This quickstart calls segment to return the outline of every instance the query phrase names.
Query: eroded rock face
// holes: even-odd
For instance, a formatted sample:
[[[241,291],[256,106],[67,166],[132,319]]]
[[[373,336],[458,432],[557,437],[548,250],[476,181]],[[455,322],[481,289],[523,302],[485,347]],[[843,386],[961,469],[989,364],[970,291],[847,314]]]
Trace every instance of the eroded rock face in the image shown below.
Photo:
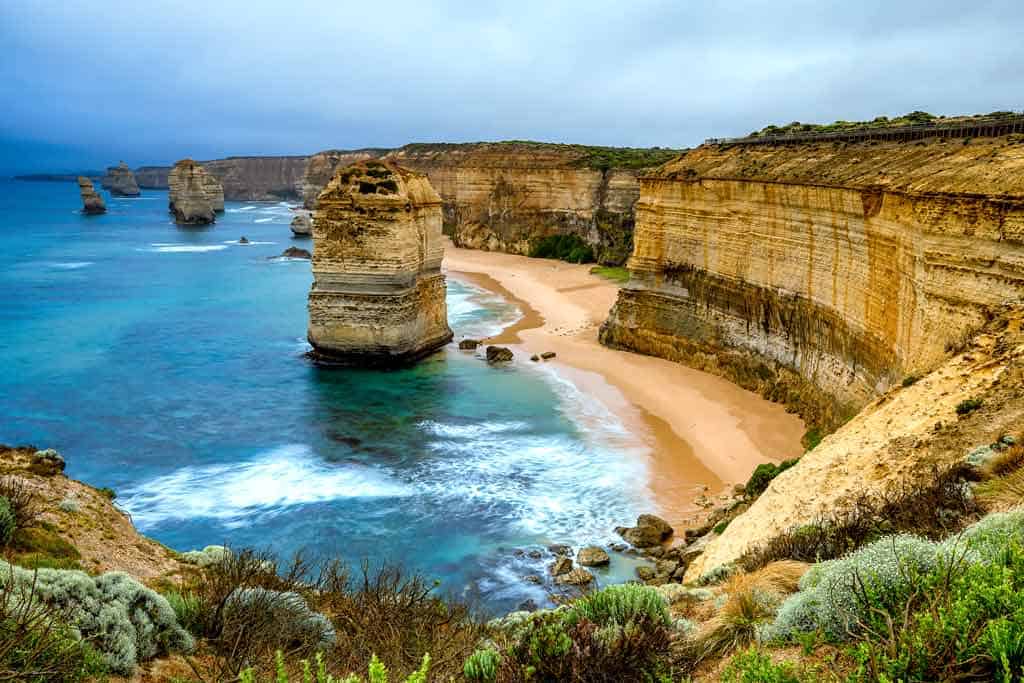
[[[80,189],[80,194],[83,205],[82,212],[87,215],[94,215],[101,214],[106,212],[105,204],[102,198],[96,191],[91,180],[85,177],[80,176],[77,181]]]
[[[290,226],[293,235],[303,237],[312,235],[312,218],[310,213],[303,211],[296,214],[292,220]]]
[[[441,238],[441,201],[425,176],[389,163],[366,161],[339,170],[318,198],[313,230],[315,247],[312,262],[314,280],[308,303],[310,320],[308,333],[313,358],[323,363],[350,365],[393,365],[411,362],[438,349],[453,337],[447,323],[445,279],[440,270],[443,253]]]
[[[222,187],[221,196],[230,200],[243,201],[270,201],[286,199],[295,199],[301,196],[302,181],[308,158],[304,156],[265,156],[263,157],[232,157],[202,162],[204,169],[211,175],[217,179]]]
[[[362,161],[382,157],[388,150],[366,149],[364,150],[329,150],[317,153],[308,158],[305,165],[300,187],[305,209],[315,209],[317,198],[339,169]]]
[[[112,196],[134,197],[140,195],[140,190],[134,174],[125,162],[121,161],[117,166],[108,167],[105,175],[101,182],[102,187],[108,189]]]
[[[668,358],[720,375],[795,408],[810,425],[835,426],[907,375],[932,369],[973,330],[982,325],[991,306],[1024,297],[1024,146],[996,138],[966,145],[957,140],[914,143],[796,145],[776,148],[706,147],[688,153],[641,182],[634,251],[629,263],[632,275],[600,333],[604,344]]]
[[[203,167],[191,159],[185,159],[176,163],[168,177],[169,189],[169,210],[174,215],[176,223],[184,225],[198,225],[214,223],[218,195],[220,210],[223,210],[223,192],[217,193],[218,182],[207,174]]]

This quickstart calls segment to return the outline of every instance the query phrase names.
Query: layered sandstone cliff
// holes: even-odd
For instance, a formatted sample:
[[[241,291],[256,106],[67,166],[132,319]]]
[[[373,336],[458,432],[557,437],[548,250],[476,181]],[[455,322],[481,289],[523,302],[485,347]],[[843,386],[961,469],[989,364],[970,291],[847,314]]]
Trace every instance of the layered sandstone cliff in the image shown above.
[[[225,194],[224,189],[219,180],[208,171],[202,177],[203,189],[214,211],[218,213],[224,212],[224,208]]]
[[[389,150],[377,149],[365,149],[361,150],[327,150],[308,157],[303,173],[300,193],[303,199],[304,208],[311,209],[315,208],[317,198],[334,176],[337,170],[361,161],[383,156]]]
[[[674,154],[669,150],[638,150],[522,142],[455,144],[412,144],[390,152],[382,157],[426,174],[443,200],[444,229],[457,245],[472,248],[526,254],[539,239],[556,234],[575,234],[593,247],[598,260],[604,263],[622,263],[632,248],[633,208],[639,193],[639,169],[666,161]],[[362,150],[358,152],[325,153],[312,157],[306,174],[307,198],[328,178],[333,155],[380,154],[382,150]]]
[[[191,225],[209,224],[215,222],[216,203],[219,195],[220,209],[223,210],[223,192],[218,195],[216,185],[219,185],[215,179],[210,177],[201,165],[191,159],[185,159],[176,163],[169,175],[169,209],[178,224]]]
[[[125,162],[121,161],[117,166],[111,166],[106,169],[106,173],[101,182],[102,187],[109,190],[112,196],[133,197],[140,195],[140,191],[134,175],[132,171]]]
[[[425,176],[389,163],[368,161],[340,169],[318,198],[313,230],[314,244],[312,267],[314,280],[309,296],[309,340],[314,349],[312,356],[320,362],[361,365],[389,365],[409,362],[432,352],[453,338],[447,323],[445,278],[440,270],[443,253],[441,226],[441,200]]]
[[[687,153],[641,181],[635,247],[629,263],[632,276],[600,333],[605,344],[677,360],[728,378],[792,406],[812,425],[835,426],[907,375],[933,369],[981,325],[994,305],[1024,299],[1024,147],[1021,139],[1003,137],[979,141],[935,140],[912,143],[816,144],[779,147],[707,146]]]
[[[135,169],[134,173],[138,187],[146,189],[168,189],[168,177],[171,170],[170,166],[143,166]]]
[[[83,205],[82,213],[89,215],[101,214],[106,212],[105,204],[102,198],[96,191],[91,180],[81,175],[77,180],[80,190],[80,195]]]
[[[223,198],[234,201],[274,201],[300,198],[302,194],[302,183],[308,160],[307,156],[288,156],[268,157],[231,157],[209,161],[201,162],[206,171],[216,178],[223,187]]]

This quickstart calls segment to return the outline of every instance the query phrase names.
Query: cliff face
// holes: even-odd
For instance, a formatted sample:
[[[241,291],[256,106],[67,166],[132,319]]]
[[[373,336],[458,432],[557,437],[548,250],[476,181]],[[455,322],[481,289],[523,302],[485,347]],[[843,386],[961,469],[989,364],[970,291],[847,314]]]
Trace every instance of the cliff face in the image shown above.
[[[845,145],[827,144],[780,147],[704,147],[689,153],[642,180],[630,281],[600,332],[603,343],[677,360],[728,378],[796,408],[810,424],[835,425],[907,375],[932,369],[984,323],[991,306],[1024,298],[1024,145],[1015,139],[995,138],[965,145],[960,141]]]
[[[169,175],[169,209],[178,224],[191,225],[211,224],[215,221],[215,204],[218,195],[215,187],[216,179],[211,179],[201,165],[191,159],[185,159],[176,163]],[[220,204],[223,211],[223,195],[220,193]]]
[[[271,201],[300,198],[302,194],[302,182],[308,158],[304,156],[285,156],[281,157],[237,157],[201,162],[204,168],[219,181],[223,187],[224,198],[234,201]]]
[[[312,264],[314,280],[308,300],[310,322],[308,334],[315,360],[330,364],[361,365],[389,365],[406,363],[431,353],[453,337],[447,323],[444,277],[440,270],[443,253],[441,226],[441,201],[425,176],[389,163],[370,161],[340,169],[318,198],[313,230],[314,246]]]
[[[138,187],[146,189],[168,189],[168,178],[171,168],[168,166],[143,166],[135,169],[134,173]]]
[[[119,196],[132,197],[140,195],[140,191],[134,175],[131,169],[122,161],[117,166],[107,167],[106,173],[101,182],[102,187],[108,189],[113,196]]]
[[[105,213],[106,209],[105,204],[102,198],[96,191],[91,180],[87,178],[80,176],[77,180],[80,190],[80,196],[83,203],[82,213],[89,215],[95,215]]]
[[[594,247],[599,260],[605,263],[622,263],[632,248],[633,208],[639,194],[638,169],[616,168],[616,155],[628,156],[630,165],[661,163],[671,157],[671,151],[625,150],[564,145],[506,142],[461,144],[412,144],[386,154],[384,158],[426,174],[443,200],[444,229],[458,246],[528,255],[532,242],[554,234],[575,234]],[[312,156],[306,176],[307,198],[323,183],[332,162],[329,152]],[[380,154],[380,149],[342,154]]]

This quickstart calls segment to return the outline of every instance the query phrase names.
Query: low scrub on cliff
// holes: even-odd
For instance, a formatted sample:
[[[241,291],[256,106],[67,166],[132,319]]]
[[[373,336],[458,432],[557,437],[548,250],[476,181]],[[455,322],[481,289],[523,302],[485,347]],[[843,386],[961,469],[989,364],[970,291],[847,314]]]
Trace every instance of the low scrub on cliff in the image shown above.
[[[536,240],[531,244],[529,256],[537,258],[546,258],[557,259],[573,263],[589,263],[594,261],[594,253],[592,247],[575,234],[568,234],[564,235],[552,235]]]

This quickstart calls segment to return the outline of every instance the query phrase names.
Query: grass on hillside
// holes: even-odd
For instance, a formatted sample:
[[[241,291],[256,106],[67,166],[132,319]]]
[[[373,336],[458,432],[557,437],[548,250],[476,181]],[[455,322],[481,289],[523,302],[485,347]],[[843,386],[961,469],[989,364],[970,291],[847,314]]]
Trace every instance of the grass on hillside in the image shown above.
[[[803,123],[796,121],[783,125],[769,125],[762,129],[751,133],[749,137],[754,137],[802,133],[821,133],[863,128],[884,128],[898,126],[930,124],[935,123],[984,117],[1002,117],[1015,115],[1013,111],[998,111],[980,115],[950,117],[938,116],[922,111],[914,111],[903,115],[891,118],[884,116],[880,116],[868,121],[852,121],[838,120],[829,124],[823,124]]]
[[[589,145],[554,143],[520,140],[508,140],[510,141],[466,143],[411,143],[401,149],[412,152],[441,151],[451,151],[483,145],[512,147],[539,150],[555,150],[578,155],[570,164],[575,167],[599,170],[624,169],[641,169],[659,166],[678,156],[685,150],[659,147],[643,148],[594,146]]]
[[[630,279],[630,274],[628,268],[621,266],[596,266],[590,269],[591,273],[620,284],[626,284]]]

